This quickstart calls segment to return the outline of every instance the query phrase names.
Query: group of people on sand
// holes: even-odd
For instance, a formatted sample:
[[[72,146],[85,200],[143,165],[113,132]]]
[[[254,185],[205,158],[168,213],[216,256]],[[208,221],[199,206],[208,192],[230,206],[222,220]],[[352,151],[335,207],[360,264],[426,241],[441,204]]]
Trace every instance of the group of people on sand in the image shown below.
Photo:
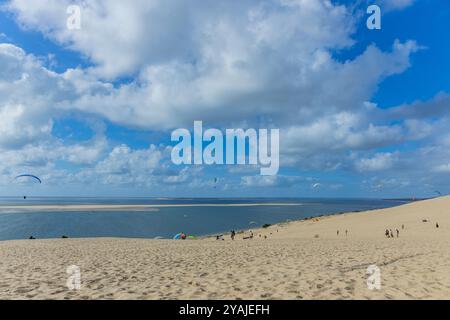
[[[236,235],[236,231],[235,230],[231,230],[230,233],[231,240],[234,240]],[[223,235],[217,235],[216,238],[216,240],[226,240],[223,237]]]
[[[249,230],[246,236],[245,234],[242,239],[245,240],[253,239],[255,236],[255,235],[252,230]],[[230,232],[230,236],[231,240],[235,240],[236,236],[236,232],[235,230],[231,230]],[[223,235],[217,235],[216,238],[216,240],[225,240],[223,237]],[[269,237],[266,235],[259,234],[259,238],[264,237],[264,239],[267,239]],[[280,231],[277,228],[276,232]],[[269,234],[272,235],[272,233]]]
[[[348,236],[348,231],[346,228],[345,233],[345,235]],[[337,236],[339,236],[340,232],[340,230],[337,230]]]
[[[392,229],[390,229],[386,228],[385,232],[385,236],[388,238],[395,238],[394,235],[394,233]],[[394,229],[396,230],[396,237],[399,238],[399,236],[400,232],[398,228]],[[402,224],[401,229],[404,230],[405,228],[404,224]]]
[[[233,240],[234,241],[236,236],[236,232],[235,230],[231,230],[230,232],[230,236],[231,240]],[[254,236],[253,232],[250,229],[250,235],[247,237],[242,238],[245,240],[246,239],[252,239]],[[216,238],[216,240],[226,240],[223,237],[223,235],[217,235]]]
[[[385,231],[385,236],[388,238],[395,238],[394,235],[393,230],[387,228]],[[396,227],[396,237],[399,238],[400,231]],[[439,228],[439,225],[437,221],[434,227]],[[404,224],[402,224],[401,229],[404,230],[405,228]],[[427,221],[426,219],[425,221]]]
[[[385,236],[388,238],[394,238],[394,234],[392,230],[393,229],[386,229],[385,232]],[[396,230],[396,234],[397,238],[399,238],[399,234],[400,232],[397,228]]]

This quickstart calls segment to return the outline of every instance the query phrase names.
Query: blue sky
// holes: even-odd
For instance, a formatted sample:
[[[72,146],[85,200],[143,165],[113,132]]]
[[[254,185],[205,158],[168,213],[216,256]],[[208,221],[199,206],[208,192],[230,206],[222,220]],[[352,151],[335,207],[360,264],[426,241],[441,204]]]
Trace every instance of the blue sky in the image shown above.
[[[0,195],[17,196],[24,193],[35,195],[191,197],[195,196],[382,197],[421,197],[450,192],[450,118],[449,107],[450,41],[448,37],[450,6],[446,1],[418,0],[380,0],[382,30],[368,30],[366,9],[373,1],[325,1],[277,0],[215,1],[207,6],[202,1],[132,1],[126,4],[119,1],[34,1],[1,1],[0,24]],[[277,176],[261,176],[259,168],[252,166],[175,166],[170,160],[172,130],[180,128],[192,129],[194,120],[202,120],[205,128],[278,128],[280,132],[280,169]],[[69,30],[66,25],[68,6],[74,4],[81,7],[81,30]],[[15,176],[24,172],[39,175],[45,182],[40,186],[17,183]]]

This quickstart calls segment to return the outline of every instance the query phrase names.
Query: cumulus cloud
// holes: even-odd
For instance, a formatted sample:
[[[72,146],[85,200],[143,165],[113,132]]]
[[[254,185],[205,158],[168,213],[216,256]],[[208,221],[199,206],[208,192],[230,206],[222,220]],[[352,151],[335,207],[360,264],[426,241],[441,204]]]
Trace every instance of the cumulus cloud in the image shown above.
[[[90,85],[95,81],[87,81],[88,74],[106,73],[109,78],[137,74],[135,81],[111,89],[104,83],[104,92],[85,92],[73,106],[85,112],[94,112],[116,123],[144,128],[166,129],[186,125],[201,116],[204,121],[228,123],[244,118],[252,119],[257,112],[266,121],[276,122],[279,126],[287,122],[308,122],[326,112],[331,113],[337,110],[354,110],[371,97],[378,83],[387,76],[402,72],[409,66],[409,55],[419,49],[414,42],[395,42],[392,52],[385,53],[372,45],[360,56],[351,61],[339,62],[332,58],[332,51],[351,46],[355,21],[346,7],[332,4],[328,1],[247,1],[237,2],[223,1],[209,7],[193,5],[188,8],[180,2],[136,1],[125,9],[116,1],[94,1],[83,6],[83,29],[75,31],[66,29],[64,13],[67,1],[37,1],[31,5],[21,0],[9,1],[8,9],[16,13],[18,19],[24,26],[40,30],[49,37],[90,57],[96,71],[72,71],[66,75],[77,79],[78,87]],[[178,19],[168,19],[167,15],[174,16]],[[156,20],[148,17],[158,16]]]
[[[4,105],[0,110],[0,145],[8,147],[15,146],[21,146],[31,141],[44,138],[50,134],[52,127],[52,121],[50,120],[40,122],[29,114],[27,108],[20,104],[18,105]]]
[[[386,178],[380,177],[373,177],[368,180],[363,180],[362,185],[368,188],[374,192],[392,192],[392,190],[399,190],[404,189],[410,186],[412,182],[408,179],[402,178],[394,178],[390,177]]]
[[[337,45],[344,45],[349,42],[346,29],[349,25],[344,7],[333,6],[327,1],[230,1],[218,1],[213,5],[206,6],[201,3],[188,3],[181,1],[134,0],[131,5],[124,6],[121,0],[98,0],[81,3],[82,27],[78,32],[66,28],[66,8],[74,2],[70,0],[40,0],[31,2],[23,0],[11,0],[7,5],[7,9],[15,13],[19,22],[25,27],[39,30],[56,41],[88,56],[95,64],[96,72],[109,77],[132,73],[147,65],[163,65],[172,61],[187,61],[197,60],[199,56],[204,56],[204,61],[197,61],[196,64],[219,63],[233,64],[240,61],[244,62],[249,53],[249,47],[261,43],[268,44],[272,49],[281,46],[292,46],[289,41],[296,40],[294,46],[305,47],[310,50],[324,44],[330,47]],[[274,31],[274,26],[284,28],[283,37],[279,37]],[[216,55],[219,50],[223,50],[220,55]],[[210,68],[215,66],[202,65]]]
[[[95,167],[82,170],[77,176],[87,182],[98,181],[104,184],[125,184],[146,185],[151,183],[154,171],[159,168],[163,153],[155,145],[151,145],[148,149],[136,150],[132,150],[128,145],[119,145],[112,150],[107,156],[96,164]]]
[[[410,67],[411,56],[421,48],[415,41],[394,41],[390,50],[384,51],[372,44],[359,54],[345,61],[337,60],[335,52],[352,48],[357,21],[348,8],[329,1],[273,0],[216,1],[208,6],[180,1],[136,0],[126,6],[119,0],[97,0],[79,3],[82,9],[82,30],[67,30],[66,25],[66,8],[73,1],[65,0],[28,1],[12,0],[5,5],[23,28],[37,30],[60,45],[80,53],[90,61],[92,67],[71,69],[58,73],[49,70],[34,56],[11,44],[0,44],[0,148],[3,157],[18,165],[42,164],[43,169],[61,160],[82,167],[80,171],[67,174],[73,181],[96,181],[106,184],[125,184],[148,185],[156,183],[199,186],[207,184],[195,168],[172,168],[168,163],[164,147],[152,146],[148,149],[133,149],[127,145],[111,146],[107,136],[99,136],[71,145],[52,136],[55,118],[72,113],[92,115],[124,127],[168,133],[169,128],[192,126],[192,121],[202,119],[207,127],[229,128],[243,123],[250,127],[273,127],[281,129],[281,165],[304,170],[355,170],[361,173],[390,171],[400,162],[404,168],[415,168],[408,158],[412,151],[377,152],[379,148],[390,147],[394,149],[410,141],[427,144],[428,149],[422,146],[415,150],[414,156],[428,161],[437,171],[445,171],[448,155],[438,149],[445,145],[449,98],[445,92],[428,101],[421,101],[384,110],[370,102],[380,83],[390,76],[402,73]],[[252,176],[254,168],[229,168],[228,173],[242,175],[241,186],[297,186],[304,181],[296,176],[261,177]],[[414,1],[386,0],[382,2],[388,10],[404,9]],[[126,82],[121,82],[122,77],[131,78]]]
[[[203,169],[201,167],[191,166],[177,167],[170,164],[170,148],[160,145],[161,146],[151,145],[145,149],[131,149],[126,143],[113,148],[109,153],[92,167],[84,168],[73,176],[74,181],[85,184],[99,183],[104,185],[117,186],[148,187],[155,187],[185,185],[189,185],[193,187],[206,186],[213,186],[213,182],[205,179],[201,179]]]
[[[449,173],[450,171],[450,163],[446,163],[446,164],[439,165],[434,168],[435,171],[443,173]]]
[[[77,93],[77,83],[69,78],[70,70],[65,74],[59,74],[51,71],[44,67],[40,59],[11,44],[0,43],[0,104],[0,175],[7,177],[5,181],[10,181],[10,176],[23,171],[32,171],[44,175],[57,171],[56,163],[63,161],[75,165],[89,165],[99,160],[108,147],[107,139],[101,132],[86,141],[68,142],[54,136],[53,132],[54,122],[64,111],[61,105],[80,97]],[[90,93],[95,86],[90,85]]]
[[[379,153],[370,158],[363,158],[357,160],[355,165],[358,171],[362,172],[375,171],[381,171],[386,170],[392,168],[395,162],[398,155],[390,153]]]
[[[242,118],[253,119],[256,113],[265,121],[275,122],[279,126],[289,123],[307,123],[324,114],[357,109],[371,97],[379,82],[390,75],[403,72],[409,65],[409,55],[419,49],[414,42],[395,42],[392,52],[383,52],[371,45],[363,54],[351,61],[339,62],[332,58],[332,51],[352,46],[355,20],[346,7],[332,4],[328,1],[245,1],[239,2],[221,1],[212,6],[187,5],[177,1],[136,1],[125,9],[118,1],[94,1],[82,5],[83,24],[81,30],[67,30],[65,10],[70,1],[35,1],[32,5],[22,0],[13,0],[8,3],[8,9],[15,13],[19,22],[25,27],[38,29],[47,36],[89,57],[94,64],[95,71],[70,70],[63,76],[77,87],[78,101],[67,100],[68,106],[86,112],[99,114],[109,120],[123,125],[155,129],[167,129],[190,123],[201,115],[204,121],[230,123]],[[94,79],[97,73],[107,74],[109,78],[138,74],[133,82],[115,87]]]
[[[65,144],[61,141],[55,140],[27,145],[19,149],[2,149],[0,153],[0,173],[4,173],[12,175],[20,172],[18,171],[40,171],[45,174],[48,170],[54,170],[55,164],[59,161],[65,161],[71,164],[78,165],[90,165],[100,160],[108,148],[106,139],[103,137],[97,137],[89,141],[72,144]]]
[[[46,95],[52,86],[57,86],[56,79],[52,73],[42,69],[38,62],[32,56],[26,55],[23,50],[15,46],[8,44],[0,43],[0,68],[2,71],[0,74],[0,148],[5,146],[17,148],[36,140],[40,140],[44,139],[50,135],[52,128],[52,122],[48,115],[50,109],[53,101],[51,97]]]

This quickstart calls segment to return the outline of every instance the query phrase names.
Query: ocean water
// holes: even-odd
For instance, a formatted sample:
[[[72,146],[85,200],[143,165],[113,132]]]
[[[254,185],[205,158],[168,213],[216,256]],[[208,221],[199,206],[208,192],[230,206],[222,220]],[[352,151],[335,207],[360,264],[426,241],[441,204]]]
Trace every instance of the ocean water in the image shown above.
[[[12,210],[0,209],[0,240],[26,239],[32,236],[36,238],[59,238],[63,235],[71,237],[117,237],[150,238],[161,237],[170,239],[179,232],[197,236],[222,233],[233,229],[238,230],[256,228],[266,224],[270,224],[344,212],[359,211],[390,207],[407,203],[401,200],[363,199],[282,199],[278,198],[272,199],[264,198],[240,199],[202,199],[187,199],[101,198],[30,198],[26,200],[19,198],[0,198],[0,206],[18,206]],[[126,205],[135,204],[212,204],[224,206],[161,207],[146,211],[103,211],[57,212],[53,211],[49,212],[37,211],[30,212],[20,209],[20,205],[67,205],[70,204],[122,204]],[[259,204],[262,203],[293,203],[301,205],[289,206],[278,205],[272,206],[245,206],[241,207],[225,206],[226,204]]]

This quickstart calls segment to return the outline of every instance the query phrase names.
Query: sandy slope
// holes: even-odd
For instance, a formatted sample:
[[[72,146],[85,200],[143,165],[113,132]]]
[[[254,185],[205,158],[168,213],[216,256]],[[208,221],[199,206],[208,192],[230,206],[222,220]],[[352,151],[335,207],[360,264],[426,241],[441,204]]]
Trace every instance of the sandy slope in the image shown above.
[[[450,197],[413,203],[399,207],[362,213],[354,213],[276,226],[263,230],[254,230],[256,237],[252,240],[242,240],[242,235],[238,235],[236,240],[217,241],[210,239],[194,241],[143,240],[127,239],[74,239],[32,240],[0,242],[0,298],[7,299],[34,298],[67,299],[71,298],[140,299],[314,299],[450,299]],[[70,265],[78,265],[81,269],[82,289],[77,291],[68,291],[66,268]],[[381,270],[381,290],[368,290],[366,282],[368,265],[376,264]],[[383,235],[386,228],[400,231],[400,238],[388,239]],[[341,235],[335,234],[338,228]],[[346,229],[350,232],[345,236]]]

